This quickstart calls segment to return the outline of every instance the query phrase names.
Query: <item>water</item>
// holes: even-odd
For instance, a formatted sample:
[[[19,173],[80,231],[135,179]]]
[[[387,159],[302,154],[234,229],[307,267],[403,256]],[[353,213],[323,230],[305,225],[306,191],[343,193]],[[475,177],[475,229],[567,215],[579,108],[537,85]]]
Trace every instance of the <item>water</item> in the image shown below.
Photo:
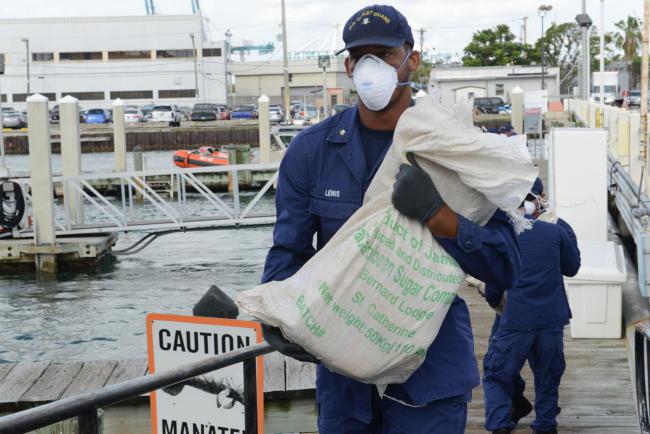
[[[111,257],[96,271],[85,273],[63,273],[54,282],[37,281],[32,274],[0,277],[0,362],[51,360],[57,361],[138,358],[146,356],[145,316],[151,312],[158,312],[191,315],[191,308],[211,285],[216,285],[232,296],[259,283],[266,254],[272,242],[272,227],[212,230],[165,235],[139,253],[129,256]],[[93,171],[112,167],[112,154],[84,154],[84,166]],[[170,152],[152,152],[145,155],[155,169],[169,163]],[[194,215],[210,212],[207,203],[190,197],[187,202]],[[121,234],[117,249],[125,248],[142,237],[142,233]],[[8,156],[10,164],[28,169],[27,156]],[[273,197],[264,197],[256,211],[267,212],[273,209]],[[138,206],[133,211],[145,218],[152,207]],[[53,167],[60,166],[60,160],[53,156]],[[252,198],[252,194],[242,198],[243,205]],[[92,216],[92,207],[86,210]]]
[[[85,173],[104,172],[113,170],[115,160],[113,152],[105,152],[101,153],[88,153],[82,154],[81,162],[82,172]],[[165,169],[173,166],[172,158],[174,151],[152,151],[143,153],[145,169]],[[7,166],[12,175],[20,174],[25,175],[29,173],[29,155],[7,155],[6,160]],[[60,154],[52,154],[52,173],[59,176],[62,172],[62,160]],[[133,152],[127,152],[127,170],[133,170]]]

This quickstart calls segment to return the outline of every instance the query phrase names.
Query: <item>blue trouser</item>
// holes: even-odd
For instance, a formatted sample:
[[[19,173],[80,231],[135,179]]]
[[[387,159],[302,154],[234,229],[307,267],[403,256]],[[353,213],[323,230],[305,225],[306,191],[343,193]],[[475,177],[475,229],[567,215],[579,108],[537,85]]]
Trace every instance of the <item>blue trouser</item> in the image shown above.
[[[536,417],[531,426],[534,430],[547,431],[557,427],[556,418],[558,411],[558,393],[561,377],[565,369],[565,363],[563,349],[563,326],[523,331],[498,329],[490,341],[488,351],[484,359],[484,374],[483,381],[486,417],[486,430],[492,431],[502,428],[514,428],[515,424],[510,418],[511,403],[515,392],[516,377],[528,358],[534,376],[535,384],[535,409]]]
[[[471,395],[470,393],[450,398],[434,401],[422,407],[411,407],[388,398],[380,399],[375,389],[372,399],[373,416],[371,421],[367,423],[331,409],[327,402],[318,402],[318,428],[320,434],[463,434],[465,430],[467,417],[467,403]]]
[[[513,400],[522,399],[524,398],[525,384],[526,386],[525,380],[521,376],[518,371],[514,380],[514,385]],[[493,337],[500,327],[500,323],[501,315],[497,314],[493,323],[491,333],[488,341],[491,341]]]

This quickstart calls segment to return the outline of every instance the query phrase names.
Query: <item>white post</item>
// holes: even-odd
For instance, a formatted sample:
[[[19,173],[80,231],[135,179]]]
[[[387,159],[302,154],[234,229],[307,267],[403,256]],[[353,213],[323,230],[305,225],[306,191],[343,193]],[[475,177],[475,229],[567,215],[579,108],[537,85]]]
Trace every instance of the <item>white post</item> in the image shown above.
[[[5,154],[4,139],[3,122],[2,113],[1,115],[2,109],[2,90],[0,85],[0,178],[9,178],[9,172],[6,165]]]
[[[56,244],[52,174],[48,104],[48,99],[40,94],[36,94],[27,98],[27,105],[29,124],[28,135],[32,201],[32,209],[35,229],[34,234],[35,245],[52,245]],[[47,275],[56,274],[57,270],[56,254],[36,254],[35,259],[37,273]]]
[[[626,110],[622,110],[618,113],[617,136],[617,142],[616,146],[618,147],[619,162],[625,167],[626,167],[629,175],[630,151],[629,133],[630,123],[630,112]]]
[[[523,110],[524,112],[524,93],[522,89],[517,86],[511,91],[510,95],[512,111],[511,120],[514,131],[518,134],[524,134]]]
[[[124,114],[124,105],[122,100],[118,98],[113,103],[113,123],[114,137],[115,171],[118,172],[125,172],[127,169],[126,136]]]
[[[78,99],[68,95],[59,102],[60,122],[61,149],[63,168],[63,177],[71,177],[81,175],[81,154]],[[68,210],[73,224],[81,224],[83,221],[83,203],[80,193],[74,189],[69,183],[68,189],[64,189],[66,207]]]
[[[640,118],[640,113],[636,112],[631,112],[629,116],[629,132],[630,154],[630,168],[629,173],[631,178],[638,183],[641,181],[641,162],[638,157],[640,146],[640,131],[641,127]],[[643,187],[645,192],[646,183],[644,179]]]
[[[269,108],[269,99],[266,95],[262,95],[258,100],[259,119],[258,117],[259,125],[259,135],[260,157],[260,163],[270,163],[270,131]]]

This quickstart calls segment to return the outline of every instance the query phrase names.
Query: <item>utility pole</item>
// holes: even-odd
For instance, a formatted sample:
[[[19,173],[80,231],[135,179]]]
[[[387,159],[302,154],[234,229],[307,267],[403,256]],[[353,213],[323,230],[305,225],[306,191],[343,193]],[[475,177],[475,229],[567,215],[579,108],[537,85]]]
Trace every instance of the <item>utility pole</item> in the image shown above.
[[[589,28],[592,24],[592,20],[586,12],[586,0],[582,0],[582,13],[577,15],[575,19],[581,29],[582,37],[582,42],[581,46],[582,56],[581,58],[582,62],[580,72],[580,98],[585,101],[589,100],[590,92],[590,59],[589,36]]]
[[[193,61],[194,67],[195,89],[195,98],[199,98],[198,82],[197,61],[196,51],[195,46],[194,33],[189,33],[189,36],[192,42]]]
[[[541,90],[545,89],[545,46],[544,23],[544,19],[548,12],[553,9],[551,5],[540,5],[537,12],[541,19],[541,81]]]
[[[640,155],[642,171],[647,165],[648,137],[648,79],[649,69],[648,65],[649,59],[650,25],[650,0],[644,0],[644,13],[642,42],[641,83],[641,100],[640,109],[641,113],[640,117],[641,127],[641,132]]]
[[[601,5],[600,12],[600,63],[599,67],[601,80],[600,85],[600,123],[601,127],[603,126],[604,116],[604,89],[603,82],[604,72],[604,58],[605,54],[604,51],[605,21],[604,17],[605,11],[605,7],[604,0],[601,0],[600,5]]]
[[[288,55],[287,42],[286,16],[285,7],[285,0],[281,0],[282,22],[282,34],[283,56],[283,83],[284,81],[283,95],[285,114],[285,122],[288,123],[290,122],[290,100],[289,77]]]
[[[527,23],[528,17],[523,17],[522,20],[523,21],[522,28],[522,33],[521,38],[522,42],[524,45],[527,44]]]
[[[2,107],[2,98],[1,79],[0,81],[0,178],[8,178],[9,174],[8,170],[6,166],[5,154],[4,143],[3,128]],[[4,54],[0,54],[0,76],[4,75],[4,69],[5,59]]]
[[[20,40],[26,44],[26,69],[27,91],[27,97],[31,94],[30,85],[30,58],[29,39],[27,38],[23,38]]]
[[[420,28],[419,30],[420,40],[420,50],[419,50],[422,57],[423,50],[424,40],[424,34],[426,30],[424,28]]]
[[[231,86],[230,85],[230,73],[229,69],[230,55],[230,43],[232,35],[230,29],[226,29],[228,30],[224,34],[226,38],[224,48],[225,54],[224,52],[225,72],[225,95],[226,100],[225,102],[227,106],[229,103],[229,99]]]

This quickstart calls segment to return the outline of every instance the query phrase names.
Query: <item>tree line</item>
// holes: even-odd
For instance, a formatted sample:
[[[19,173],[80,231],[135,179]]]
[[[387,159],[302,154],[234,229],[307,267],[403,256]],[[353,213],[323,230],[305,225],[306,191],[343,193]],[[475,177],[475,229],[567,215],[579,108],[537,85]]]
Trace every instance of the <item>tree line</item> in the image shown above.
[[[542,54],[542,47],[544,47],[545,65],[560,68],[561,92],[568,93],[577,76],[579,59],[581,52],[581,29],[575,22],[553,23],[533,45],[520,42],[507,25],[503,24],[492,28],[480,30],[474,33],[470,42],[464,49],[463,66],[537,65],[541,64]],[[605,33],[605,62],[606,66],[618,61],[624,61],[629,71],[629,89],[635,89],[640,79],[642,24],[638,17],[629,16],[615,24],[616,31]],[[597,28],[593,25],[590,29],[590,51],[592,71],[599,71],[600,42]]]

